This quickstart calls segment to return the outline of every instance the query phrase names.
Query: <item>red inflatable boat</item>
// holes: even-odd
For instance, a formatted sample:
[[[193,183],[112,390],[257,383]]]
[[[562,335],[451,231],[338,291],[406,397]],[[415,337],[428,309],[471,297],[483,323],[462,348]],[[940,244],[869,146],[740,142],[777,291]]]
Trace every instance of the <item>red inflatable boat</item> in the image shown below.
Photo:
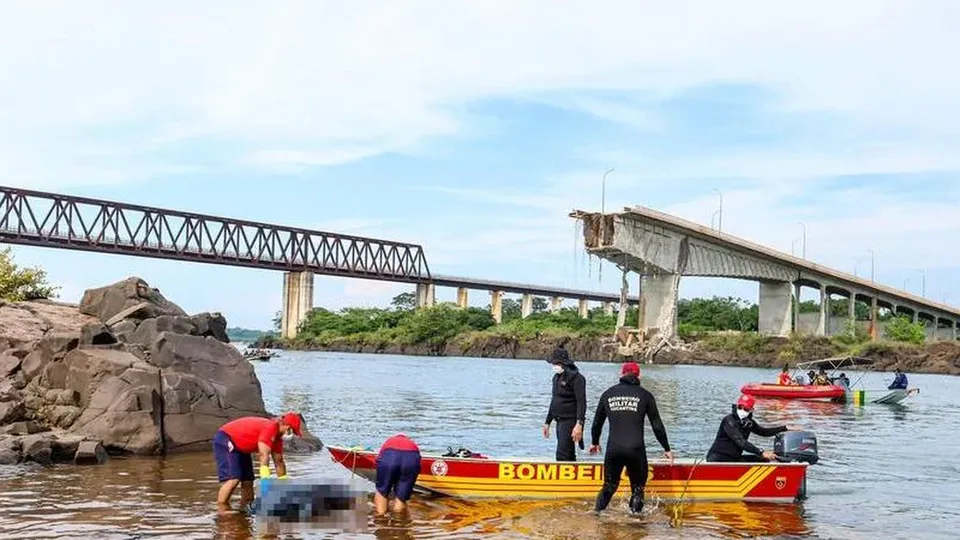
[[[785,385],[765,383],[745,384],[741,389],[741,393],[757,397],[791,399],[836,400],[845,398],[845,388],[838,385]]]

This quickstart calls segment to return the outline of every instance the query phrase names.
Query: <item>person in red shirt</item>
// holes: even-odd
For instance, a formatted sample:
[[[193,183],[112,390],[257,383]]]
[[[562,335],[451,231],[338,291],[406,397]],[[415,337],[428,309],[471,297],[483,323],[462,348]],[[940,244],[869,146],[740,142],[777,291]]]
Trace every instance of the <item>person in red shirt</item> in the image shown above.
[[[388,504],[388,499],[392,491],[395,496],[394,503],[394,511],[401,512],[406,509],[406,503],[410,498],[421,468],[421,457],[418,446],[409,438],[402,434],[398,434],[384,441],[377,456],[376,477],[375,510],[377,514],[382,515],[387,512]]]
[[[218,495],[218,507],[222,513],[230,510],[229,501],[238,484],[241,486],[241,508],[244,508],[253,501],[253,484],[254,478],[252,454],[259,454],[259,468],[260,478],[270,476],[269,461],[272,455],[278,478],[286,478],[286,470],[283,454],[283,439],[294,435],[302,437],[303,419],[299,413],[289,412],[279,418],[243,417],[230,421],[219,428],[213,439],[213,449],[217,467],[218,480],[221,484]]]
[[[778,385],[793,385],[794,381],[791,377],[789,373],[789,365],[785,365],[782,371],[779,375],[778,380]]]

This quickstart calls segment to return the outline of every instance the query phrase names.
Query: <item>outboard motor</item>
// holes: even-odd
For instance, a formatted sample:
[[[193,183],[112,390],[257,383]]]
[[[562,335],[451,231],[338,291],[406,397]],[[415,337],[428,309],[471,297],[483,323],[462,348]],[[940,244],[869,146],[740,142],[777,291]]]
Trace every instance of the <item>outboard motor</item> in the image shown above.
[[[814,433],[809,431],[787,431],[776,434],[774,442],[774,453],[780,461],[791,462],[805,462],[812,465],[818,462],[818,448],[817,439]]]

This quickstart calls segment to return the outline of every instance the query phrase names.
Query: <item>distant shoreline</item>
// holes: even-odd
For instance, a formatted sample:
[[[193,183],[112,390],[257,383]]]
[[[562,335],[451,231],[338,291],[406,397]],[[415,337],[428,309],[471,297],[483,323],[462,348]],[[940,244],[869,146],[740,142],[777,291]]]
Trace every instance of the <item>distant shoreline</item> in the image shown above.
[[[432,357],[460,357],[546,360],[556,346],[565,346],[574,362],[619,363],[631,359],[611,352],[605,347],[603,338],[566,336],[544,336],[528,339],[490,334],[456,336],[444,344],[405,344],[380,340],[368,343],[361,339],[339,338],[327,343],[290,343],[274,339],[260,340],[254,346],[284,350],[406,355]],[[654,359],[653,364],[670,365],[699,365],[779,369],[787,364],[849,354],[841,350],[828,338],[807,337],[794,339],[756,336],[751,338],[733,339],[726,343],[720,340],[701,340],[689,342],[685,348],[661,352]],[[960,343],[946,341],[914,346],[884,341],[867,343],[858,355],[875,360],[874,370],[891,371],[897,367],[909,373],[960,375]]]

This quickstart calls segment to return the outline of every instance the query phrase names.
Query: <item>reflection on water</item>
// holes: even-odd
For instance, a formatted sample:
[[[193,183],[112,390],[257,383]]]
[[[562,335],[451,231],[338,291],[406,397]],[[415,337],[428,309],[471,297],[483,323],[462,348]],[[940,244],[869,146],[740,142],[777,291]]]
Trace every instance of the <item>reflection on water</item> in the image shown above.
[[[615,499],[604,516],[592,516],[592,501],[466,501],[418,498],[412,502],[409,517],[369,518],[366,534],[350,535],[311,530],[282,538],[470,539],[499,538],[577,539],[798,537],[821,538],[952,538],[960,523],[960,469],[955,461],[953,435],[960,426],[960,378],[911,375],[911,382],[924,390],[903,406],[870,405],[861,409],[834,403],[757,400],[760,422],[797,424],[818,434],[822,462],[809,470],[807,501],[802,505],[687,503],[679,507],[651,499],[642,516],[629,516],[625,500]],[[327,443],[375,448],[396,431],[412,434],[426,452],[461,446],[496,456],[550,456],[555,439],[544,440],[540,431],[549,398],[550,367],[540,361],[352,355],[313,353],[286,353],[270,362],[256,364],[269,410],[301,409],[314,432]],[[262,537],[252,519],[240,514],[217,516],[215,501],[217,486],[212,454],[201,453],[164,459],[115,459],[101,467],[0,467],[0,535],[4,538],[200,538],[249,539]],[[775,377],[775,370],[674,366],[644,366],[644,385],[656,394],[674,451],[682,458],[702,458],[743,382]],[[288,470],[295,477],[334,477],[373,493],[371,484],[334,463],[326,451],[312,456],[288,456]],[[588,381],[589,421],[599,394],[617,379],[618,365],[581,364]],[[651,456],[660,450],[647,427]],[[771,440],[754,441],[769,448]]]

